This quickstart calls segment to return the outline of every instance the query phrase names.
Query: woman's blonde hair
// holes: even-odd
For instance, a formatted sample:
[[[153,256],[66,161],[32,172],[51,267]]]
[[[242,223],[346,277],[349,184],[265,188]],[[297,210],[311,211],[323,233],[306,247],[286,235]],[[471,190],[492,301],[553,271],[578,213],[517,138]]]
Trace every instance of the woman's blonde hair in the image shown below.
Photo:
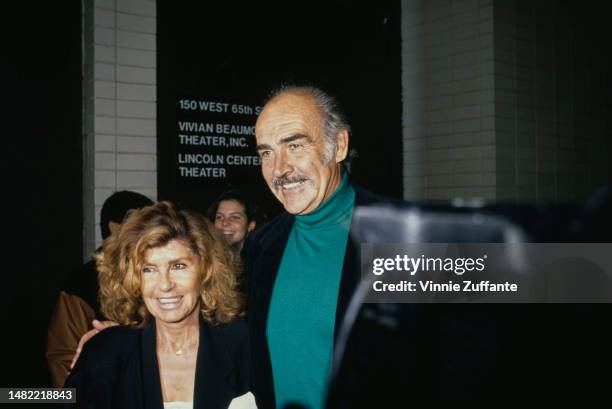
[[[163,246],[175,239],[191,249],[200,259],[200,286],[201,312],[205,320],[212,324],[228,322],[242,315],[244,303],[242,297],[237,290],[237,277],[235,257],[209,221],[204,216],[188,210],[178,210],[169,202],[164,201],[145,208],[131,211],[123,222],[119,231],[109,237],[104,241],[102,250],[95,256],[99,274],[101,310],[106,317],[123,325],[142,327],[149,321],[150,314],[143,301],[141,290],[141,273],[146,250]]]

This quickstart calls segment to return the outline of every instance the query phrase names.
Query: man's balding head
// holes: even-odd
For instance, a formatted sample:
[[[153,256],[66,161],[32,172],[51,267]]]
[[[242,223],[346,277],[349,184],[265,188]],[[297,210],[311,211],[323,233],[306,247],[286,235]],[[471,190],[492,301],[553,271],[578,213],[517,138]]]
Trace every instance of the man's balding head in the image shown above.
[[[268,102],[285,94],[290,94],[301,95],[312,98],[315,105],[321,116],[321,124],[327,145],[324,161],[326,163],[333,159],[337,148],[336,136],[339,131],[346,130],[350,135],[350,126],[336,99],[321,89],[313,86],[282,86],[272,91],[269,97]]]

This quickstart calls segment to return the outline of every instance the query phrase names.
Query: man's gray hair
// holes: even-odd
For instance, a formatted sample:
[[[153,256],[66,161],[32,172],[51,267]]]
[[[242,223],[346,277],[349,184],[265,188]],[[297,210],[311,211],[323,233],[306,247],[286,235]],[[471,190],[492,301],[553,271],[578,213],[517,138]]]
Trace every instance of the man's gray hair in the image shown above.
[[[318,87],[310,85],[301,86],[293,85],[282,85],[271,92],[267,101],[274,99],[279,96],[286,93],[305,93],[310,95],[314,98],[323,118],[324,135],[326,140],[325,151],[324,155],[321,159],[324,164],[327,164],[334,159],[337,149],[337,142],[336,137],[339,131],[345,130],[350,133],[350,126],[336,99]]]

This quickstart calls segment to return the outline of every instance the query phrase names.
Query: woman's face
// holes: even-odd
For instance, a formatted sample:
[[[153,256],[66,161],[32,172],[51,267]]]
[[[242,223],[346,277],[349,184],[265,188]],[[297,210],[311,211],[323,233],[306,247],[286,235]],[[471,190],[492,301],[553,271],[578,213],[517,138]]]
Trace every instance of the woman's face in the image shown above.
[[[235,200],[224,200],[219,203],[215,217],[214,225],[217,230],[222,233],[223,237],[230,246],[241,246],[249,232],[255,228],[255,221],[248,222],[244,206],[239,202]]]
[[[200,259],[191,249],[178,240],[172,240],[164,246],[150,249],[145,252],[144,263],[142,269],[142,282],[141,287],[143,299],[148,310],[157,320],[167,323],[177,323],[198,318],[200,297],[199,285]]]

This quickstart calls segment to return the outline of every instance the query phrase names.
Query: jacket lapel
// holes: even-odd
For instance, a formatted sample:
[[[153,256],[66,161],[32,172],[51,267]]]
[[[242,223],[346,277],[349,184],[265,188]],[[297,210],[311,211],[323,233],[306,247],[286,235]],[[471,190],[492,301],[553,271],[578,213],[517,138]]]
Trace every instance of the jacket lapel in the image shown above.
[[[262,245],[262,250],[253,267],[253,271],[261,272],[256,276],[252,277],[254,293],[251,294],[249,320],[253,320],[257,323],[254,327],[264,332],[256,335],[265,336],[265,331],[267,324],[267,318],[273,289],[276,276],[294,221],[294,217],[287,214],[285,220],[282,220],[278,229],[274,231],[272,237],[266,238],[266,240]]]
[[[237,389],[234,364],[228,351],[223,338],[223,334],[220,328],[210,326],[200,317],[200,337],[196,365],[196,369],[194,391],[194,409],[215,408],[223,408],[228,407]]]
[[[355,209],[375,203],[380,199],[371,193],[353,185],[355,192],[355,201],[344,260],[336,310],[336,316],[334,328],[334,348],[345,313],[352,296],[360,281],[360,273],[362,235],[360,223],[355,217]]]
[[[293,216],[286,213],[279,216],[263,229],[268,229],[262,238],[252,241],[251,258],[247,257],[249,280],[248,320],[252,363],[252,384],[259,407],[275,407],[274,390],[272,378],[272,369],[266,337],[267,318],[275,279],[294,221]]]
[[[141,341],[142,363],[143,388],[142,392],[144,408],[149,409],[163,409],[163,401],[159,369],[158,365],[156,349],[156,329],[154,319],[151,319],[151,322],[143,329]]]

